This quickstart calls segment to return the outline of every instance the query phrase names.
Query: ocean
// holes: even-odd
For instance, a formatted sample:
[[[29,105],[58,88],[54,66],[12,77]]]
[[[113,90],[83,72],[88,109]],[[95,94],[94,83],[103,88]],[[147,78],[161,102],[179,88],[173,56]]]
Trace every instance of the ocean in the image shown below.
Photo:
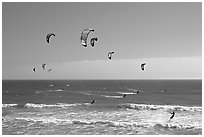
[[[202,80],[2,80],[2,134],[5,135],[202,135]],[[170,120],[173,110],[175,113],[174,117]]]

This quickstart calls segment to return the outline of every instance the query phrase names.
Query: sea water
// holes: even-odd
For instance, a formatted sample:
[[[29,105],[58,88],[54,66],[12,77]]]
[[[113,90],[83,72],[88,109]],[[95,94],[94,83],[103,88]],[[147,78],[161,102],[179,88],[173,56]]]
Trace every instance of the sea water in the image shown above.
[[[195,135],[202,134],[202,80],[2,80],[2,135],[9,135],[62,135],[130,135]],[[170,120],[173,111],[175,112],[175,116]],[[94,100],[96,101],[92,104],[90,103]]]

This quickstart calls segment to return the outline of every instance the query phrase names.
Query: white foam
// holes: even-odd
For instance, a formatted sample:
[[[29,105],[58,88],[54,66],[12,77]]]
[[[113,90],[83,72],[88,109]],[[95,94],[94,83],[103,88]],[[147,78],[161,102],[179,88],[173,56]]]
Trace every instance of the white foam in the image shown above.
[[[165,128],[170,128],[185,129],[194,129],[192,128],[198,129],[202,129],[202,127],[198,125],[192,125],[188,124],[184,125],[186,124],[172,123],[158,123],[153,126],[159,126]]]
[[[109,98],[123,98],[123,96],[111,96],[105,95],[101,95],[101,96]]]
[[[127,88],[127,90],[136,92],[141,90],[135,89]]]
[[[60,92],[64,90],[62,89],[56,89],[58,90],[53,90],[59,92]]]
[[[144,109],[157,110],[162,109],[169,110],[169,109],[173,110],[188,111],[202,111],[202,107],[194,106],[190,107],[188,106],[172,105],[159,105],[143,104],[127,104],[130,105],[131,108],[139,108],[143,110]]]
[[[57,105],[55,104],[51,105],[45,104],[38,104],[28,103],[24,106],[30,108],[37,108],[50,107],[57,107]]]
[[[18,105],[16,104],[2,104],[3,109],[5,107],[13,107]]]
[[[67,123],[71,123],[71,121],[67,119],[60,119],[53,117],[20,117],[15,119],[20,120],[31,121],[35,122],[50,123],[54,123],[58,124],[63,122]]]
[[[129,95],[133,94],[137,94],[138,93],[130,92],[116,92],[119,94],[124,94],[128,95],[129,93]]]
[[[43,108],[50,107],[48,108],[55,107],[62,107],[60,108],[68,107],[77,106],[86,105],[90,105],[90,103],[80,103],[68,104],[64,103],[50,104],[40,104],[28,103],[24,106],[28,108]]]

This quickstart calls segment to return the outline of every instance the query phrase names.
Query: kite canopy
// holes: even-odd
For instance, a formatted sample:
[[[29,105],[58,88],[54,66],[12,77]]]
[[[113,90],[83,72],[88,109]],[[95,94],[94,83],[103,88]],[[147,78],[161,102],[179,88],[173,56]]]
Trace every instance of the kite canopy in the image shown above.
[[[54,33],[50,33],[46,35],[46,40],[48,44],[50,42],[50,38],[51,36],[55,36],[55,34]]]
[[[144,63],[142,65],[141,63],[141,68],[144,72],[144,66],[147,64]]]
[[[108,57],[111,61],[112,55],[115,53],[113,51],[112,51],[108,53]]]
[[[46,64],[42,64],[42,68],[45,69]]]
[[[52,70],[53,69],[49,69],[48,72],[51,72]]]
[[[80,41],[81,39],[81,44],[85,47],[87,47],[87,39],[90,32],[94,32],[94,29],[84,29],[82,33],[81,34]]]
[[[98,40],[98,38],[96,36],[95,38],[91,38],[90,43],[93,48],[94,46],[94,42]]]
[[[36,68],[33,68],[33,71],[36,72]]]

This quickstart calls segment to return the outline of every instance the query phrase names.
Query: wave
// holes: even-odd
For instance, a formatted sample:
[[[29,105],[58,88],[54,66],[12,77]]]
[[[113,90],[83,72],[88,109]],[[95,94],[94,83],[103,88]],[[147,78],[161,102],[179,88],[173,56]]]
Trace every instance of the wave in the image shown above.
[[[129,88],[126,88],[126,90],[136,92],[140,91],[141,90]]]
[[[194,106],[191,107],[189,106],[172,105],[159,105],[143,104],[134,104],[129,103],[125,104],[121,104],[117,107],[120,108],[134,109],[139,110],[169,110],[169,109],[177,111],[201,111],[202,113],[202,107]]]
[[[119,94],[123,94],[128,95],[137,94],[139,93],[131,92],[116,92]]]
[[[144,104],[140,104],[127,103],[123,104],[120,104],[116,106],[113,105],[112,107],[129,109],[144,110],[164,110],[169,111],[167,110],[182,111],[191,111],[202,112],[202,107],[194,106],[189,106],[171,105],[160,105]],[[69,104],[65,103],[49,104],[39,104],[31,103],[27,103],[25,104],[2,104],[3,109],[4,108],[9,107],[18,107],[35,108],[49,108],[58,107],[62,108],[69,107],[84,106],[88,106],[92,104],[88,103],[77,103]],[[123,98],[123,96],[116,96],[100,95],[102,96],[110,98]],[[103,106],[106,107],[106,106],[107,105]]]
[[[83,121],[78,120],[74,120],[73,122],[72,120],[72,124],[76,124],[89,125],[106,125],[112,127],[125,127],[123,128],[132,127],[142,127],[146,128],[150,127],[161,128],[178,129],[202,129],[202,127],[194,125],[188,125],[176,123],[142,123],[126,122],[110,121],[104,120],[94,121],[90,121],[86,120],[88,121],[83,120]]]
[[[72,124],[88,125],[105,125],[109,127],[125,127],[123,128],[130,127],[144,127],[146,128],[151,126],[151,124],[144,123],[140,123],[126,122],[113,121],[103,120],[98,120],[94,121],[93,119],[93,121],[89,120],[91,121],[87,120],[80,120],[82,121],[78,120],[74,120],[73,119]]]
[[[111,122],[107,121],[95,121],[81,120],[82,121],[78,120],[74,120],[73,119],[72,124],[76,124],[89,125],[100,125],[111,124]]]
[[[173,123],[162,123],[164,124],[160,123],[158,123],[153,126],[156,128],[164,128],[179,129],[202,129],[202,127],[193,125],[187,125],[183,124],[182,126],[182,124],[178,124],[177,122],[177,124]]]
[[[17,118],[14,119],[18,120],[29,121],[36,122],[49,123],[53,123],[63,125],[67,124],[78,125],[92,125],[99,126],[101,125],[109,127],[124,127],[122,128],[134,127],[132,128],[137,127],[135,128],[141,127],[145,128],[152,127],[157,128],[174,129],[202,129],[202,127],[198,125],[194,125],[175,123],[148,123],[126,122],[113,121],[103,120],[88,120],[82,119],[84,120],[80,120],[72,119],[74,120],[68,119],[61,119],[57,118],[37,117],[21,117]]]
[[[68,104],[64,103],[50,104],[39,104],[31,103],[27,103],[25,104],[2,104],[3,109],[4,108],[9,107],[19,107],[34,108],[45,108],[58,107],[63,108],[67,107],[82,106],[87,106],[92,104],[88,103],[80,103]]]
[[[101,95],[101,96],[109,98],[123,98],[123,96],[113,96],[105,95]]]
[[[55,91],[59,92],[64,90],[61,88],[59,89],[53,91]]]
[[[18,105],[19,104],[2,104],[3,109],[4,108],[9,107],[14,107]]]
[[[100,120],[88,120],[82,119],[84,120],[79,120],[73,119],[75,120],[55,119],[48,119],[42,120],[42,118],[41,118],[38,120],[34,119],[37,121],[41,121],[45,123],[48,123],[50,120],[50,122],[62,124],[62,123],[66,124],[81,125],[88,125],[101,126],[101,125],[109,127],[121,127],[126,128],[130,127],[141,128],[147,128],[152,127],[157,128],[174,129],[202,129],[202,127],[198,125],[194,125],[178,123],[149,123],[143,122],[138,123],[136,122],[124,122],[118,121]]]
[[[25,107],[30,108],[43,108],[58,107],[63,108],[68,107],[81,106],[86,105],[90,105],[90,103],[80,103],[68,104],[64,103],[50,104],[41,104],[27,103],[25,106]]]
[[[37,91],[35,92],[36,94],[40,93],[49,92],[60,92],[64,91],[61,87],[60,89],[52,90],[41,91]]]
[[[24,121],[35,122],[50,123],[60,124],[61,123],[66,123],[71,124],[71,121],[70,120],[60,119],[55,118],[51,117],[53,118],[49,117],[19,117],[14,119],[18,120],[22,121],[20,120]],[[30,125],[32,124],[31,122]]]
[[[130,130],[138,130],[138,129],[142,131],[144,129],[152,129],[152,128],[156,131],[163,129],[164,130],[189,130],[189,131],[194,130],[202,130],[202,125],[193,125],[186,123],[178,123],[173,122],[169,123],[165,122],[166,123],[155,123],[151,121],[147,122],[148,121],[141,122],[143,121],[138,122],[124,121],[118,121],[101,119],[91,119],[77,118],[79,119],[73,118],[68,118],[56,117],[36,116],[32,115],[31,117],[25,116],[27,117],[16,117],[12,120],[17,121],[25,123],[27,127],[32,126],[30,127],[38,125],[40,126],[45,125],[56,124],[56,125],[69,127],[71,126],[79,128],[83,128],[88,126],[97,128],[103,127],[106,129],[112,128],[116,129],[120,128]],[[12,119],[10,119],[6,117],[3,120],[3,121],[2,125],[7,126],[7,123]]]

